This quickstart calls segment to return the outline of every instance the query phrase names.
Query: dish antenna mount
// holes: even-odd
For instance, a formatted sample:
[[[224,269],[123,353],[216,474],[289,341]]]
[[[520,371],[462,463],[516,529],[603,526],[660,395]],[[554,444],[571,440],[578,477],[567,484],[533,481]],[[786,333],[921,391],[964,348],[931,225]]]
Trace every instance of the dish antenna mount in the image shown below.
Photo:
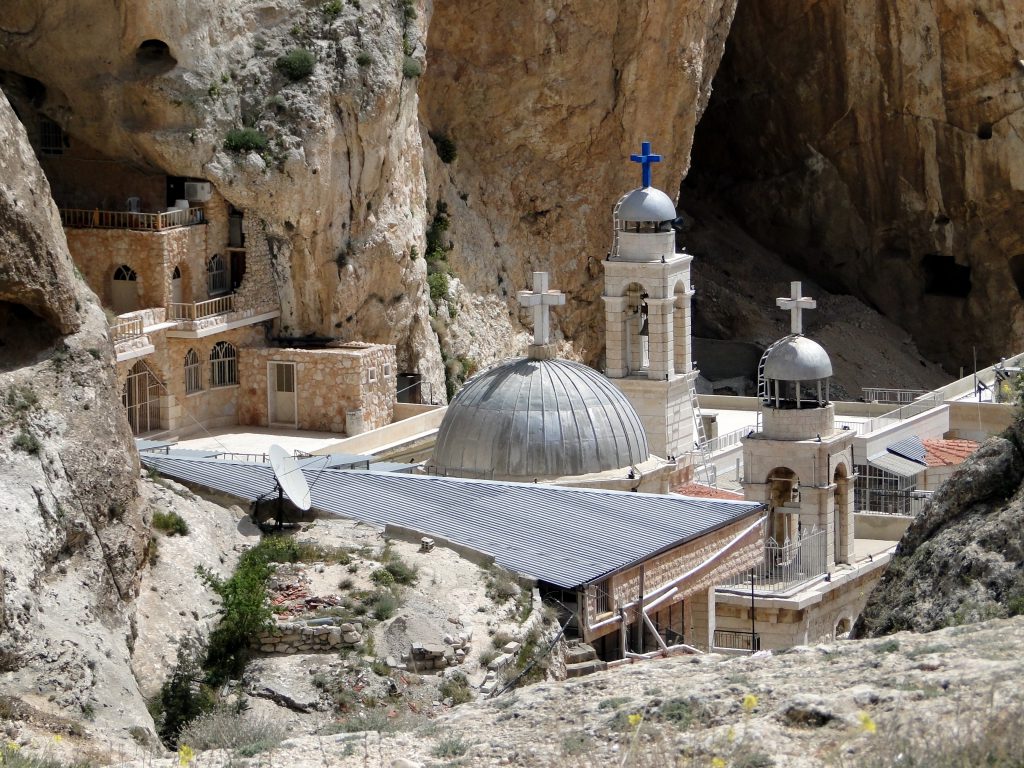
[[[298,510],[307,511],[311,506],[311,500],[310,489],[302,472],[294,458],[288,454],[284,448],[278,444],[272,444],[269,450],[269,461],[275,475],[277,496],[276,528],[280,529],[283,523],[284,499],[287,498]]]

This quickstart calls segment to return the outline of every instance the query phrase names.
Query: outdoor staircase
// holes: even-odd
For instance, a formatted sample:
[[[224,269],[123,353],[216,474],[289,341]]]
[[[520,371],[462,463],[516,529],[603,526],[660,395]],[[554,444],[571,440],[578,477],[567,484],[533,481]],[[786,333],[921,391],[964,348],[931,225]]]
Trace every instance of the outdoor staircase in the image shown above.
[[[603,671],[607,669],[607,663],[598,659],[595,649],[586,643],[580,643],[570,646],[565,652],[566,674],[568,678],[580,677],[598,671]]]

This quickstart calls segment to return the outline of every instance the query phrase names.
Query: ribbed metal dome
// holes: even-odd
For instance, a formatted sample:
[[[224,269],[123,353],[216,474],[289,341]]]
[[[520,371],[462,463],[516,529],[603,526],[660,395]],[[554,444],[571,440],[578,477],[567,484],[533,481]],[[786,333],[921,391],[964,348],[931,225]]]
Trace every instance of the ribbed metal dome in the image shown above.
[[[830,378],[833,373],[831,362],[827,352],[817,343],[803,336],[793,335],[778,342],[770,351],[765,361],[764,374],[766,378],[784,381],[810,381]]]
[[[677,217],[674,204],[667,194],[653,187],[643,187],[634,190],[627,194],[622,200],[616,215],[619,221],[659,222],[673,220]]]
[[[471,379],[452,401],[440,427],[429,469],[435,473],[489,479],[525,480],[585,474],[623,468],[646,461],[649,457],[647,438],[639,416],[624,395],[603,376],[585,365],[560,359],[541,360],[522,358],[505,362]]]

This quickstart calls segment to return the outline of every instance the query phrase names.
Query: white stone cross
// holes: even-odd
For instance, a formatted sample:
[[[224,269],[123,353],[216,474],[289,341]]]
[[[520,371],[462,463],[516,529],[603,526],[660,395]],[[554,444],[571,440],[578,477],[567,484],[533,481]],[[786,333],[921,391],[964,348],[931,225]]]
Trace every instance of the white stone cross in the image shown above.
[[[816,301],[808,297],[801,297],[801,281],[793,281],[791,284],[791,295],[788,297],[780,297],[776,299],[777,306],[783,309],[790,310],[791,314],[791,334],[802,334],[802,309],[816,309]]]
[[[533,272],[533,291],[522,290],[517,293],[517,297],[522,307],[533,307],[534,323],[534,345],[544,345],[548,343],[550,334],[549,307],[565,304],[565,295],[557,290],[548,290],[548,280],[549,276],[547,272]]]

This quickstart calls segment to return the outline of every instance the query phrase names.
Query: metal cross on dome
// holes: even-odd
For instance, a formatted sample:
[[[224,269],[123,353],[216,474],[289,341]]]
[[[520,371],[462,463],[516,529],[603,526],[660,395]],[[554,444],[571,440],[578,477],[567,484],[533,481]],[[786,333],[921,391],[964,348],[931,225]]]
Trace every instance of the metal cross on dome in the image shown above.
[[[549,274],[545,272],[533,272],[533,291],[522,290],[517,293],[517,297],[522,307],[532,307],[534,318],[534,345],[544,345],[548,343],[550,333],[549,310],[550,306],[564,305],[566,299],[564,294],[556,290],[549,290],[548,285]]]
[[[791,314],[791,334],[802,334],[802,309],[816,309],[816,301],[808,297],[801,296],[801,281],[793,281],[791,284],[791,295],[788,297],[780,297],[776,299],[777,306],[783,309],[790,310]]]
[[[642,170],[642,183],[644,188],[651,187],[651,165],[662,160],[661,155],[651,153],[651,142],[643,141],[641,147],[641,155],[631,154],[630,160],[641,164]]]

